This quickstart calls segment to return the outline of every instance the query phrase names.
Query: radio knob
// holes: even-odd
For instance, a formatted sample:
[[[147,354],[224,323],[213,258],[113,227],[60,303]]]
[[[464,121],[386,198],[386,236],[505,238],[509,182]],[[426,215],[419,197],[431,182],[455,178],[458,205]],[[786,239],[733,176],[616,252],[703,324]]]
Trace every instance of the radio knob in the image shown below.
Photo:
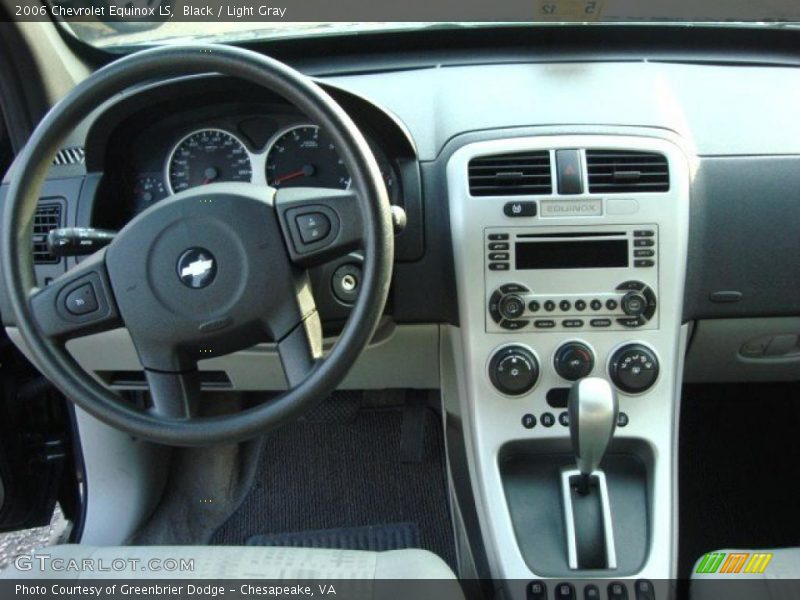
[[[556,353],[554,359],[554,366],[557,373],[563,378],[569,381],[574,381],[588,376],[594,368],[594,357],[590,348],[584,344],[579,342],[568,342],[560,347]]]
[[[490,362],[489,369],[489,374],[492,384],[503,394],[514,396],[522,395],[531,390],[535,385],[539,376],[539,367],[538,362],[533,354],[525,348],[520,346],[509,346],[502,349],[495,354]]]
[[[634,291],[630,291],[624,295],[620,302],[623,312],[630,317],[639,317],[646,313],[648,301],[642,293]]]
[[[634,394],[642,393],[651,387],[658,378],[659,370],[659,363],[653,351],[641,344],[629,344],[617,350],[612,357],[609,366],[611,379],[621,391]]]
[[[500,300],[498,308],[500,313],[503,318],[511,320],[517,319],[524,313],[526,305],[524,300],[519,296],[515,294],[507,294]]]

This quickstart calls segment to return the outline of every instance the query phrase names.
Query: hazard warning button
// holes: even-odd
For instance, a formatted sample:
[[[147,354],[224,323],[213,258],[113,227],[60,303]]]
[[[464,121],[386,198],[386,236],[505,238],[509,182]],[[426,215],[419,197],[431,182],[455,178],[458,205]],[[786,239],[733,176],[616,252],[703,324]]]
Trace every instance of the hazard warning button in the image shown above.
[[[561,149],[556,151],[556,155],[558,186],[558,192],[563,195],[568,195],[581,194],[583,190],[582,168],[580,154],[579,150],[567,149]]]

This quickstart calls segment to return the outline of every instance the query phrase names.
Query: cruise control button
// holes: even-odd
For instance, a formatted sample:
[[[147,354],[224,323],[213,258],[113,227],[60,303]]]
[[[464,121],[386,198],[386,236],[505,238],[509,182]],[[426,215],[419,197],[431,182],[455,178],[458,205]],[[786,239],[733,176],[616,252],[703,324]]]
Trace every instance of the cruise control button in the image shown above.
[[[506,203],[503,210],[505,215],[509,217],[529,217],[536,216],[537,212],[537,207],[536,202],[530,201],[520,201],[516,202],[510,202]]]
[[[315,243],[326,238],[331,230],[331,224],[330,220],[324,213],[317,212],[297,216],[295,220],[300,233],[301,240],[305,244]]]
[[[537,320],[533,322],[535,327],[541,329],[550,329],[555,327],[556,323],[552,320]]]
[[[98,309],[98,303],[94,288],[91,283],[86,283],[67,294],[64,301],[68,312],[74,315],[79,316],[91,313]]]

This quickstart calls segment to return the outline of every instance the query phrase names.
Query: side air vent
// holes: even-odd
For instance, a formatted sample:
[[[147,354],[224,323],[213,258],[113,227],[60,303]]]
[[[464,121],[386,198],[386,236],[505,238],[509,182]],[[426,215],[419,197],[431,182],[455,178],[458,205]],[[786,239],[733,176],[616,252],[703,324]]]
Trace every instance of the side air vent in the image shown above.
[[[470,161],[468,171],[470,192],[472,196],[493,196],[546,195],[552,193],[551,163],[549,151],[539,151],[478,157]]]
[[[57,203],[40,204],[35,214],[33,229],[33,255],[35,264],[54,264],[59,262],[60,259],[50,254],[47,244],[47,236],[50,230],[60,227],[62,224],[62,205]]]
[[[85,151],[83,147],[70,147],[59,150],[53,161],[53,165],[58,166],[83,164],[85,160]]]
[[[660,154],[631,151],[601,150],[586,150],[589,189],[590,193],[663,192],[669,191],[669,171],[666,157]]]

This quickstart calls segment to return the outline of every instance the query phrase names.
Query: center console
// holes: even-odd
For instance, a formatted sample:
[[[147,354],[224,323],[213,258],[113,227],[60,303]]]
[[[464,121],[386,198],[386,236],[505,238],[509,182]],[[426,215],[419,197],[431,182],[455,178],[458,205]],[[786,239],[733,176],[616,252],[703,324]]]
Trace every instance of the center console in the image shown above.
[[[447,169],[450,214],[459,303],[460,330],[450,338],[456,366],[474,496],[493,577],[509,581],[509,596],[538,600],[548,598],[665,598],[669,593],[656,585],[675,576],[675,456],[676,420],[686,332],[681,324],[687,246],[690,163],[677,142],[643,131],[641,135],[562,135],[492,140],[465,145],[452,154]],[[589,378],[614,391],[616,428],[594,479],[601,488],[606,513],[605,542],[593,542],[588,530],[605,515],[573,514],[584,501],[563,491],[564,473],[575,473],[576,449],[570,438],[570,389]],[[604,560],[594,551],[602,544]]]

